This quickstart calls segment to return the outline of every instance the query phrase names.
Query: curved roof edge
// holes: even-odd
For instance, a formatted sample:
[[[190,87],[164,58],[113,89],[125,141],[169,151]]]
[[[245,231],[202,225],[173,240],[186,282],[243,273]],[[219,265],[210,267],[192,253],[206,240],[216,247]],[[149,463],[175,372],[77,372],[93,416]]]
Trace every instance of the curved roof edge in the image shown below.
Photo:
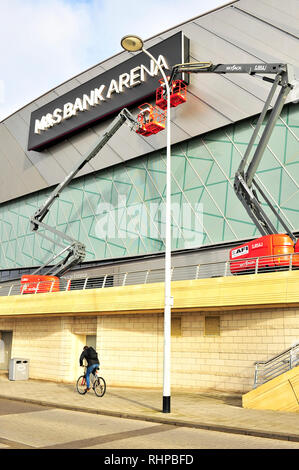
[[[44,93],[38,96],[29,102],[17,109],[13,112],[0,121],[0,123],[4,122],[7,119],[20,111],[36,101],[41,98],[45,96],[52,91],[87,72],[92,70],[97,67],[114,58],[122,54],[125,51],[121,51],[97,63],[60,83],[50,89]],[[145,42],[149,41],[160,35],[168,32],[173,30],[174,28],[178,28],[185,24],[193,21],[199,18],[207,15],[215,11],[217,11],[232,4],[236,3],[240,0],[234,0],[229,2],[225,3],[219,7],[209,10],[199,15],[193,17],[169,28],[148,38],[143,41]]]

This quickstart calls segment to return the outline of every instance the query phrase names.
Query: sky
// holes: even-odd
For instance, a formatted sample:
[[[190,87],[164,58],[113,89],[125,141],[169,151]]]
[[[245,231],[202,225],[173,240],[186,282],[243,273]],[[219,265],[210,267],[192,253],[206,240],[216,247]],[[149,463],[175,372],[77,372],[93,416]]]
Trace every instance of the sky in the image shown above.
[[[0,16],[1,20],[0,41],[0,121],[56,86],[113,55],[121,52],[120,40],[124,35],[134,33],[146,39],[201,14],[228,3],[229,0],[141,0],[130,1],[118,0],[0,0]]]

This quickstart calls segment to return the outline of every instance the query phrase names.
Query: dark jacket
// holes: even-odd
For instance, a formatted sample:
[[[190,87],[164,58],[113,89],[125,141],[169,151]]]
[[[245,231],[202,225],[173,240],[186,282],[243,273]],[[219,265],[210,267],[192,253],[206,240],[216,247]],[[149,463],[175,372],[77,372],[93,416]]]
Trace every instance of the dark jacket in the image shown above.
[[[83,359],[86,359],[88,366],[88,367],[94,364],[99,364],[99,361],[97,353],[92,347],[90,347],[82,351],[79,361],[81,367],[83,364]]]

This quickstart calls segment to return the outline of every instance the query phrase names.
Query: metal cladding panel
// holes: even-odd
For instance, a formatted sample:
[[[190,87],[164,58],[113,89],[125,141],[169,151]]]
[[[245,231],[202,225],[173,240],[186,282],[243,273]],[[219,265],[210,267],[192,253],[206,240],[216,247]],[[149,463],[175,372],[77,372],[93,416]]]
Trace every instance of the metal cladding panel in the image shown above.
[[[25,193],[35,191],[45,186],[46,182],[27,158],[22,149],[4,125],[0,123],[0,140],[1,144],[0,149],[1,166],[0,179],[1,183],[0,190],[0,199],[13,198],[21,196]]]
[[[149,142],[146,138],[140,136],[130,129],[125,125],[120,128],[115,136],[109,141],[108,146],[114,154],[119,156],[120,161],[135,158],[136,154],[138,155],[151,152],[153,149]],[[96,163],[95,160],[101,160],[102,156],[99,158],[94,159],[91,163]],[[99,137],[100,133],[96,131]],[[124,155],[126,156],[124,159]]]
[[[93,78],[105,72],[105,68],[104,68],[101,66],[97,66],[83,73],[79,76],[76,77],[78,81],[80,84],[92,79]]]
[[[25,154],[28,160],[36,169],[47,184],[43,187],[47,187],[57,183],[62,176],[62,171],[61,166],[57,163],[56,159],[52,157],[48,150],[43,151],[45,152],[39,152],[31,151],[33,152],[24,151]],[[21,117],[19,113],[17,113],[8,118],[4,123],[5,126],[14,137],[19,145],[24,149],[27,144],[28,131],[28,127],[25,122]],[[10,149],[8,148],[6,152],[10,154]],[[23,178],[26,178],[25,173]],[[27,192],[29,193],[33,191],[32,190]]]
[[[218,111],[209,103],[200,98],[196,94],[196,88],[192,84],[188,98],[188,107],[174,108],[171,112],[172,119],[177,125],[191,136],[199,135],[210,131],[216,128],[224,126],[231,122],[228,118]]]
[[[298,35],[298,0],[287,0],[282,3],[277,0],[239,0],[185,23],[145,41],[145,47],[151,47],[181,30],[190,40],[190,60],[203,61],[211,61],[215,63],[262,62],[289,62],[295,66],[295,73],[299,78]],[[3,185],[0,194],[0,203],[60,183],[98,135],[103,133],[111,120],[107,119],[42,151],[27,151],[30,116],[32,112],[49,102],[134,56],[134,53],[122,52],[101,63],[51,90],[3,121],[2,125],[7,129],[11,139],[4,139],[1,143],[2,150],[0,158],[8,158],[20,182]],[[269,91],[269,84],[246,75],[229,74],[218,76],[211,74],[192,74],[190,78],[187,103],[171,110],[171,138],[173,144],[218,128],[256,114],[260,112]],[[96,158],[92,159],[77,176],[80,176],[165,148],[166,140],[165,132],[146,138],[131,133],[124,125]],[[131,110],[135,116],[138,112],[138,108]],[[290,93],[288,101],[296,99]],[[27,168],[31,168],[29,181]]]
[[[288,0],[287,2],[283,2],[280,0],[252,0],[249,2],[245,0],[240,0],[236,6],[236,8],[249,13],[254,17],[271,24],[284,31],[297,37],[298,37],[299,11],[298,4],[298,0]]]
[[[231,7],[215,12],[194,21],[204,28],[219,37],[224,41],[229,43],[251,54],[262,62],[287,62],[294,65],[298,69],[299,64],[298,55],[298,39],[284,31],[281,30],[272,25],[260,20],[256,12],[256,18],[236,8],[239,3],[235,3]],[[287,8],[288,1],[285,1],[285,7]],[[248,0],[245,4],[251,4]],[[245,3],[243,0],[242,4],[244,7]]]
[[[65,145],[65,143],[58,143],[55,148],[55,152],[52,152],[51,147],[44,152],[32,152],[26,151],[29,161],[32,161],[40,169],[41,173],[46,170],[47,172],[47,164],[50,158],[59,168],[59,173],[61,168],[67,174],[72,170],[74,166],[81,158],[81,153],[77,150],[75,145],[70,142],[70,145]],[[31,112],[41,106],[51,101],[57,97],[57,93],[54,92],[39,99],[38,102],[35,102],[20,110],[19,114],[23,121],[29,126],[30,120]],[[79,174],[79,176],[89,173],[95,169],[87,163],[85,167]],[[81,138],[87,144],[89,139],[82,135]],[[45,164],[43,154],[47,155],[47,159]],[[14,131],[13,125],[10,132]],[[54,185],[56,182],[56,177],[54,180]]]
[[[195,61],[204,61],[209,60],[213,63],[225,63],[229,58],[232,63],[262,63],[261,59],[232,43],[224,40],[220,37],[209,31],[199,23],[195,22],[184,27],[184,32],[190,39],[191,44],[190,51],[191,59]],[[255,97],[265,101],[269,92],[269,84],[259,79],[243,74],[227,74],[218,76],[222,81],[232,84],[236,84],[244,94],[242,101],[252,100],[255,104]],[[203,83],[209,82],[212,76],[211,74],[205,75],[191,75],[189,89],[191,90],[193,80],[200,79]],[[203,95],[198,95],[200,99],[204,99]],[[200,36],[200,41],[194,40]],[[225,108],[221,111],[225,113]]]
[[[61,96],[67,93],[80,85],[80,81],[76,77],[62,84],[56,88],[55,89],[55,93],[59,96]]]

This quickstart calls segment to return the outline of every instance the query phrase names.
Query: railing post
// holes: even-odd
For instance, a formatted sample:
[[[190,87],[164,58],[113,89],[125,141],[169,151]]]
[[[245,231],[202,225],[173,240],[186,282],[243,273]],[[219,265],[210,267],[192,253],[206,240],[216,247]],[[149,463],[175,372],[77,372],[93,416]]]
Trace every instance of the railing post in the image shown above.
[[[54,282],[56,281],[52,281],[50,289],[49,293],[50,292],[51,294],[54,286]]]
[[[148,283],[147,282],[147,281],[149,274],[150,271],[148,270],[147,272],[146,270],[146,274],[144,284]]]
[[[41,282],[38,282],[35,290],[35,295],[37,293],[40,283]]]
[[[27,285],[25,283],[22,288],[21,295],[23,295],[23,293]]]
[[[256,258],[255,270],[255,274],[259,273],[258,272],[258,270],[259,258]]]
[[[71,280],[70,278],[67,282],[66,289],[67,292],[69,290],[70,282],[71,284]]]
[[[86,289],[86,285],[87,285],[88,278],[86,277],[84,282],[83,289],[84,291]]]
[[[128,273],[127,272],[124,274],[123,283],[122,285],[125,286],[127,275]]]
[[[289,270],[290,272],[292,269],[292,262],[293,254],[290,254]]]
[[[199,272],[200,266],[200,264],[198,264],[196,268],[196,275],[195,279],[198,279]]]
[[[13,283],[10,287],[8,294],[9,297],[13,288]],[[22,295],[23,292],[24,286],[21,293]]]
[[[107,273],[104,277],[103,284],[102,283],[102,288],[106,287],[105,286],[106,281],[107,277]]]
[[[228,269],[228,263],[230,262],[226,261],[225,264],[224,277],[228,276],[227,275]]]
[[[256,388],[258,379],[258,364],[255,364],[255,368],[254,381],[254,388]]]

